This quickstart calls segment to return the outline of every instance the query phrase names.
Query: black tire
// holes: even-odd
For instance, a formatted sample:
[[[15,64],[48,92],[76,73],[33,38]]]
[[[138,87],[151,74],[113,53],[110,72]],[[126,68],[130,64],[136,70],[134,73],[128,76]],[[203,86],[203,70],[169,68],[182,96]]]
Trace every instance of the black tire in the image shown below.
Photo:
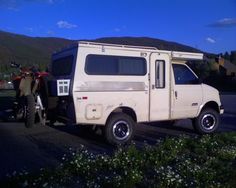
[[[105,136],[108,142],[113,145],[122,145],[131,141],[133,137],[135,130],[135,123],[131,117],[126,114],[122,113],[116,113],[112,115],[111,116],[108,120],[105,127]]]
[[[34,126],[35,120],[35,100],[33,95],[27,95],[26,97],[25,112],[25,120],[24,118],[25,126],[26,128],[30,128]]]
[[[193,120],[193,126],[195,130],[196,131],[200,134],[209,134],[214,132],[218,129],[220,121],[219,113],[212,109],[207,108],[202,110],[198,117]]]

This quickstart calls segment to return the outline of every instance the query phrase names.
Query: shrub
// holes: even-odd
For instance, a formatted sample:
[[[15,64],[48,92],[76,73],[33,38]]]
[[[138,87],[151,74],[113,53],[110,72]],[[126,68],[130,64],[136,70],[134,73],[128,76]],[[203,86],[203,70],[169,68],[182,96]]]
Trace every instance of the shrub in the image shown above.
[[[184,136],[177,138],[167,138],[159,142],[154,146],[146,145],[138,150],[134,143],[127,147],[120,147],[115,151],[113,155],[95,155],[83,148],[76,152],[72,152],[70,157],[63,156],[63,163],[57,169],[51,170],[41,170],[39,175],[34,175],[25,173],[17,174],[2,185],[4,186],[41,187],[116,187],[236,187],[236,133],[223,133],[225,134],[208,135],[193,138]]]

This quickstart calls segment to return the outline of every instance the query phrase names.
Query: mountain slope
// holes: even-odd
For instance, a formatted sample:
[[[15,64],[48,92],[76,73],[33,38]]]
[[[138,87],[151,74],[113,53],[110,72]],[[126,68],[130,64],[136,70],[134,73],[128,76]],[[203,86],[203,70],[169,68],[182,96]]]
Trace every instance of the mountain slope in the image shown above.
[[[109,37],[105,38],[102,38],[94,40],[96,42],[108,43],[119,44],[134,45],[141,46],[146,46],[155,47],[160,50],[181,51],[194,52],[201,52],[201,51],[192,47],[174,42],[167,41],[163,40],[146,37]]]
[[[7,69],[7,64],[8,66],[10,61],[14,61],[18,63],[32,65],[38,64],[41,68],[50,62],[51,54],[55,51],[70,45],[76,41],[59,38],[50,38],[32,37],[21,35],[0,31],[0,69],[2,72]],[[178,43],[145,37],[111,37],[109,38],[102,38],[89,41],[108,43],[121,44],[144,46],[150,46],[155,47],[161,50],[171,50],[180,51],[197,52],[201,52],[194,48],[184,45]]]
[[[0,65],[7,64],[11,61],[16,61],[17,63],[30,64],[37,64],[42,65],[46,64],[50,61],[50,57],[52,52],[61,48],[69,45],[75,41],[73,41],[59,38],[47,38],[31,37],[4,32],[0,31]]]

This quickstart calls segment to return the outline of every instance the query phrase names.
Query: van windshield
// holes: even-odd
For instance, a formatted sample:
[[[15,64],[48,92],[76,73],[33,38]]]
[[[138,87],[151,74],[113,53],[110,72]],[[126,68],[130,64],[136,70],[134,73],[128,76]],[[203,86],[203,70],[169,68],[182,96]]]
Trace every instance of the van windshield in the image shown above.
[[[51,72],[53,76],[63,76],[70,75],[72,71],[73,62],[74,58],[71,54],[70,56],[62,57],[64,58],[55,59],[52,63]]]

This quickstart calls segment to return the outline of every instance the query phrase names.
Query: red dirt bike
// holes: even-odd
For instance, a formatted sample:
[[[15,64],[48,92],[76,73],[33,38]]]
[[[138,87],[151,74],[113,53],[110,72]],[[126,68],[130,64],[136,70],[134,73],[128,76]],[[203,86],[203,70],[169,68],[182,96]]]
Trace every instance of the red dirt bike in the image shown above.
[[[48,76],[48,72],[41,72],[37,71],[34,67],[30,68],[24,68],[20,65],[13,62],[12,64],[11,62],[11,67],[20,69],[20,74],[16,76],[13,76],[12,81],[14,88],[16,92],[16,101],[14,104],[14,116],[17,121],[23,120],[25,124],[26,127],[29,128],[33,127],[35,123],[39,123],[39,122],[44,125],[45,125],[46,121],[46,117],[47,95],[47,86],[45,81],[45,77]]]

